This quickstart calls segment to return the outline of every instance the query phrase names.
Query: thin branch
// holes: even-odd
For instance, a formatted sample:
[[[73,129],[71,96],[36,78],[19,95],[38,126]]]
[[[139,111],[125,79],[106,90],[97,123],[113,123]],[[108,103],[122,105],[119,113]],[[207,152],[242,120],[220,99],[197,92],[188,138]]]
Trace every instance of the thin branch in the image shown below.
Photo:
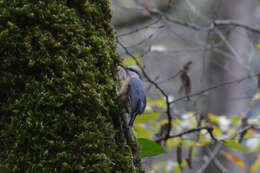
[[[237,63],[242,67],[243,67],[245,71],[249,72],[249,68],[241,62],[239,60],[241,59],[238,51],[235,50],[233,46],[229,42],[221,31],[217,28],[214,29],[214,30],[219,36],[221,38],[228,48],[236,58],[237,59],[232,58],[233,61]]]
[[[157,23],[161,21],[162,17],[163,18],[170,22],[190,28],[196,31],[210,31],[218,27],[218,26],[227,25],[232,25],[237,27],[241,27],[253,32],[260,33],[260,30],[256,28],[235,21],[227,20],[216,20],[211,22],[206,26],[200,26],[195,24],[183,22],[176,19],[170,17],[166,15],[160,11],[154,8],[148,8],[141,5],[145,10],[149,11],[152,15],[159,16],[158,20],[155,21],[147,25],[129,32],[127,33],[120,34],[116,36],[117,43],[123,48],[126,53],[136,61],[137,66],[139,66],[144,75],[148,82],[152,84],[155,88],[159,90],[162,95],[166,98],[166,107],[167,105],[166,113],[168,118],[168,122],[167,133],[160,141],[169,139],[170,138],[175,136],[170,136],[170,134],[172,127],[172,123],[171,125],[172,118],[171,114],[170,105],[179,101],[184,100],[187,96],[181,97],[171,102],[169,101],[169,97],[165,91],[158,85],[161,84],[151,79],[145,71],[142,65],[138,62],[136,58],[128,49],[124,44],[120,42],[119,37],[125,36],[148,28]],[[188,95],[191,97],[201,95],[209,91],[232,84],[241,82],[250,78],[254,76],[246,76],[246,77],[236,80],[227,82],[211,87],[205,89],[195,93]],[[211,136],[213,140],[215,140],[211,130],[207,130]],[[143,56],[149,53],[151,51],[150,49],[144,53]],[[175,78],[175,76],[172,77]],[[177,73],[176,76],[178,75]]]
[[[143,4],[138,3],[141,7],[148,11],[152,14],[163,17],[168,21],[172,23],[179,24],[177,25],[182,25],[182,26],[190,28],[196,31],[200,31],[204,30],[205,31],[214,29],[215,27],[227,25],[228,26],[232,25],[238,27],[240,27],[252,32],[259,33],[260,33],[260,29],[259,29],[255,27],[250,26],[246,24],[244,24],[238,21],[230,20],[213,20],[209,25],[204,27],[197,25],[181,21],[170,17],[166,15],[157,9],[153,8],[148,8],[141,5]]]
[[[165,91],[153,80],[149,77],[149,76],[145,71],[143,67],[138,61],[136,57],[129,51],[125,45],[121,43],[118,37],[116,37],[116,40],[119,45],[125,50],[126,54],[127,54],[134,59],[138,67],[140,67],[141,70],[144,76],[147,80],[150,83],[154,85],[156,89],[158,89],[165,98],[166,100],[166,114],[168,118],[168,122],[167,133],[165,137],[165,140],[169,138],[170,132],[172,128],[171,120],[172,122],[172,117],[170,109],[170,104],[169,97]],[[148,53],[150,50],[149,48]]]
[[[115,37],[120,37],[127,36],[140,31],[143,30],[150,28],[151,26],[156,24],[160,22],[161,21],[161,17],[159,16],[157,20],[156,20],[151,23],[139,28],[132,30],[132,31],[120,34],[119,34]],[[164,25],[160,26],[159,25],[159,29],[165,26],[162,26]]]
[[[168,21],[172,23],[173,23],[187,27],[197,31],[202,30],[207,30],[209,29],[213,27],[210,26],[210,28],[208,27],[205,28],[203,27],[198,26],[194,24],[183,22],[179,20],[172,18],[159,11],[158,9],[152,8],[144,8],[152,14],[161,16],[163,17]]]
[[[240,79],[235,80],[222,83],[215,86],[211,87],[201,90],[198,92],[197,92],[190,94],[190,97],[192,97],[196,96],[201,95],[212,90],[223,87],[229,85],[236,84],[234,83],[239,83],[245,80],[249,79],[253,77],[255,77],[258,75],[254,75],[250,76],[247,76]],[[178,102],[185,99],[187,97],[185,96],[178,98],[171,102],[169,103],[172,104]]]
[[[211,137],[216,143],[217,141],[218,140],[214,137],[213,132],[213,127],[209,126],[205,126],[203,127],[193,128],[180,133],[175,135],[171,135],[166,139],[181,137],[184,135],[192,133],[201,131],[202,130],[207,130]],[[157,139],[156,142],[160,143],[162,140],[165,140],[165,138],[159,138],[161,139]]]
[[[228,171],[219,160],[215,157],[213,160],[213,162],[218,169],[223,173],[228,173]],[[206,147],[207,151],[208,151],[208,155],[212,155],[212,151],[208,148],[210,147]]]
[[[177,72],[177,73],[167,79],[160,81],[156,82],[159,84],[161,84],[175,78],[180,74],[180,71]]]
[[[231,44],[230,42],[229,44],[229,42],[221,31],[217,28],[214,29],[214,30],[219,36],[230,50],[235,57],[239,58],[240,57],[238,52],[235,50]]]
[[[128,48],[137,47],[141,45],[147,41],[152,39],[154,35],[158,32],[158,30],[154,32],[147,37],[137,43],[134,44],[127,47]]]
[[[260,29],[250,26],[246,24],[244,24],[240,22],[232,20],[215,20],[214,23],[216,26],[227,25],[232,25],[234,26],[243,28],[252,32],[259,33],[260,33]]]
[[[213,160],[216,156],[221,148],[222,144],[223,143],[218,143],[214,149],[210,156],[201,167],[196,173],[203,173],[205,170]]]

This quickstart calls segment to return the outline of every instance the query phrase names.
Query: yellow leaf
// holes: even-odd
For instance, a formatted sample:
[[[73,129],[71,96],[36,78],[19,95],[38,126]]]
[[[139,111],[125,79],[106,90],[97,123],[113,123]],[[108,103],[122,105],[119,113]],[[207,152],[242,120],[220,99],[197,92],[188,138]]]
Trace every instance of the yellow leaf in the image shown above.
[[[245,133],[244,139],[248,139],[254,137],[255,133],[256,133],[253,129],[249,129],[246,134]]]
[[[160,123],[161,125],[168,124],[169,120],[168,122],[168,119],[163,119],[165,120],[161,120]]]
[[[181,167],[180,169],[179,165],[175,165],[174,168],[174,172],[179,173],[181,172]]]
[[[188,150],[191,145],[193,145],[193,142],[190,140],[182,140],[182,142],[186,150]]]
[[[191,116],[194,116],[195,114],[195,112],[190,111],[188,112],[185,113]]]
[[[137,116],[135,120],[135,123],[147,123],[158,119],[161,114],[160,112],[146,112],[140,116]]]
[[[208,140],[201,140],[200,142],[200,146],[206,146],[210,144],[212,142]]]
[[[174,138],[176,139],[171,139],[167,140],[166,144],[169,149],[171,149],[173,147],[177,147],[177,145],[181,142],[180,138]]]
[[[177,120],[172,121],[172,125],[175,127],[180,124],[180,119],[175,119]],[[168,121],[167,120],[167,122],[168,122]]]
[[[200,135],[199,138],[199,145],[201,146],[205,146],[210,144],[212,142],[209,140],[205,139],[205,136],[204,135]]]
[[[197,126],[197,122],[195,118],[191,118],[190,121],[192,127],[193,127]]]
[[[194,142],[193,147],[192,156],[195,157],[196,157],[197,151],[197,146],[196,142]]]
[[[225,145],[230,147],[235,150],[239,150],[245,152],[250,152],[250,150],[241,144],[236,142],[236,141],[234,138],[233,140],[229,139],[227,140],[225,140],[224,143]]]
[[[163,99],[151,100],[148,96],[147,98],[147,105],[162,108],[160,109],[166,110],[166,104],[164,100]]]
[[[260,168],[260,164],[258,163],[254,163],[250,168],[250,173],[254,173]]]
[[[164,167],[166,165],[165,162],[158,162],[152,165],[153,169],[155,167]]]
[[[233,155],[229,153],[225,153],[224,155],[227,159],[236,164],[240,167],[243,168],[245,168],[245,164],[244,163],[240,158],[236,156],[231,156]]]
[[[228,153],[226,153],[225,156],[227,159],[232,160],[232,155]]]
[[[137,124],[136,123],[134,132],[137,139],[138,138],[143,138],[152,139],[152,135],[151,131],[148,130],[139,124]]]
[[[245,168],[245,166],[244,162],[237,157],[233,157],[233,162],[235,163],[242,168]]]
[[[237,133],[237,131],[232,128],[229,128],[227,132],[228,134],[233,135]]]
[[[257,45],[256,43],[256,48],[260,49],[260,43],[258,43]]]
[[[133,58],[127,58],[123,60],[123,64],[127,66],[130,66],[138,64],[136,62],[136,61],[140,64],[142,64],[142,61],[140,57],[138,56],[137,55],[135,59]]]
[[[188,165],[187,161],[184,159],[182,162],[181,166],[184,167]]]
[[[253,135],[255,134],[255,131],[253,129],[249,129],[247,132],[248,134]]]
[[[214,114],[213,113],[209,113],[208,116],[209,120],[212,122],[219,124],[219,117],[218,117]]]
[[[260,165],[260,156],[259,154],[255,162],[251,165],[250,169],[250,173],[255,173],[258,169],[259,171]]]
[[[152,125],[152,130],[155,132],[159,131],[160,127],[160,124],[156,122],[153,122]]]
[[[217,137],[222,135],[222,132],[218,127],[214,126],[213,131],[213,135]]]

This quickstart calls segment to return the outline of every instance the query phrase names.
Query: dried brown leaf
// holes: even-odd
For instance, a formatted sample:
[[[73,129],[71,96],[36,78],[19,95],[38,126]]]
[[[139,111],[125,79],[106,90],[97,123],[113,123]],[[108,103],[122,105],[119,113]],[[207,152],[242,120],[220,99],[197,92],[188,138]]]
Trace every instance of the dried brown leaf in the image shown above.
[[[183,88],[185,91],[185,93],[187,97],[187,100],[191,100],[190,99],[189,95],[191,91],[191,85],[190,78],[187,73],[187,72],[183,70],[182,72],[181,70],[180,78],[181,82],[181,86],[179,90],[179,92],[182,92]]]
[[[181,167],[182,161],[182,143],[179,143],[177,147],[177,161],[179,165],[180,169],[182,169],[182,165]]]
[[[188,71],[190,66],[192,63],[192,61],[188,61],[187,63],[183,65],[183,69],[184,71]]]
[[[189,149],[188,154],[188,158],[186,160],[189,168],[192,169],[192,158],[193,146],[190,146]]]

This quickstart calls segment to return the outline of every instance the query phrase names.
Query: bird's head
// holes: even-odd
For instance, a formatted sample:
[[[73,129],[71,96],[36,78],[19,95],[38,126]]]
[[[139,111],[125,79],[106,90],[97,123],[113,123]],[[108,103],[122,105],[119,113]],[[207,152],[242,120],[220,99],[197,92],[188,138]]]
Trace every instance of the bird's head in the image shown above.
[[[136,75],[142,80],[143,80],[143,76],[140,70],[135,66],[131,66],[127,67],[127,69],[132,77],[132,75]]]

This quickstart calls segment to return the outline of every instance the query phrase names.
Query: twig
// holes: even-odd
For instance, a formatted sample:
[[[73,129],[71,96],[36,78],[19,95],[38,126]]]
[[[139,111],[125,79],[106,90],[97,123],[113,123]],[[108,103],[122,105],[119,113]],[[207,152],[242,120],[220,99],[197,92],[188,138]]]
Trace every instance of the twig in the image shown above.
[[[170,135],[167,139],[179,137],[182,137],[184,135],[196,132],[203,130],[207,130],[211,137],[216,143],[217,141],[218,140],[214,137],[213,132],[213,127],[209,126],[205,126],[203,127],[193,128],[180,133],[175,135]],[[155,141],[159,143],[163,140],[165,140],[165,138],[159,138],[161,139],[158,139]]]
[[[203,173],[205,170],[216,156],[221,148],[222,144],[223,143],[218,143],[211,154],[210,155],[210,156],[201,167],[196,173]]]
[[[127,48],[137,47],[140,46],[147,41],[151,40],[153,37],[158,31],[155,31],[155,32],[151,34],[147,37],[139,42],[129,46]]]
[[[238,21],[230,20],[213,20],[208,26],[204,27],[189,23],[180,21],[167,16],[163,13],[157,9],[153,8],[149,8],[142,6],[143,5],[139,3],[140,6],[151,13],[152,14],[163,17],[168,21],[186,27],[190,28],[196,31],[206,31],[214,29],[216,27],[226,25],[230,26],[231,25],[238,27],[239,27],[243,28],[252,32],[259,33],[260,33],[260,29],[250,26],[246,24],[244,24]]]
[[[159,15],[158,20],[156,20],[153,22],[142,27],[135,29],[132,31],[120,34],[119,34],[115,37],[120,37],[127,36],[140,31],[143,30],[144,30],[152,26],[153,25],[154,25],[160,22],[161,20],[161,15],[160,17]],[[159,29],[161,27],[160,25]]]
[[[168,94],[153,80],[150,78],[148,74],[147,74],[142,66],[138,61],[136,57],[130,52],[129,51],[125,45],[121,43],[118,37],[116,37],[116,40],[119,45],[125,50],[126,54],[127,54],[134,59],[138,67],[140,67],[141,70],[144,76],[147,80],[150,83],[154,85],[156,89],[158,89],[165,98],[166,102],[166,114],[168,118],[168,122],[167,133],[165,137],[164,136],[165,140],[169,138],[170,132],[172,128],[172,122],[171,124],[172,118],[170,108],[170,103]],[[148,53],[150,51],[149,49]]]
[[[213,21],[216,26],[227,25],[232,25],[234,26],[243,28],[249,30],[253,32],[260,33],[260,29],[247,25],[237,21],[231,20],[217,20]]]
[[[229,42],[221,31],[217,28],[214,29],[214,30],[219,36],[223,41],[226,45],[227,47],[234,56],[235,58],[236,56],[235,60],[233,57],[232,60],[237,63],[242,67],[246,70],[245,71],[249,72],[249,68],[241,62],[238,60],[242,58],[238,58],[242,56],[239,55],[239,51],[238,53]]]
[[[179,75],[181,71],[178,71],[177,73],[167,79],[160,81],[156,82],[159,84],[161,84],[175,78]]]
[[[216,157],[213,159],[213,162],[218,169],[223,173],[228,173],[228,171]],[[210,151],[210,150],[207,146],[208,155],[212,155],[212,151]]]
[[[142,6],[145,10],[149,11],[152,15],[159,16],[159,18],[155,21],[147,25],[129,32],[127,33],[120,34],[116,36],[117,43],[123,48],[126,53],[136,61],[137,66],[139,66],[144,75],[148,82],[152,84],[157,89],[158,89],[161,94],[165,97],[166,101],[166,114],[168,118],[168,124],[167,133],[164,138],[164,140],[167,140],[170,136],[170,132],[172,128],[172,124],[171,123],[172,119],[170,107],[171,105],[172,104],[185,99],[186,98],[188,98],[186,96],[182,97],[170,102],[167,93],[159,86],[160,82],[157,82],[151,79],[145,71],[142,65],[138,62],[136,58],[128,49],[124,44],[120,42],[119,37],[121,37],[127,35],[146,29],[159,22],[163,19],[165,19],[170,22],[190,28],[197,31],[207,31],[207,32],[212,30],[219,26],[226,25],[231,25],[244,28],[250,31],[260,33],[260,30],[256,28],[235,21],[227,20],[216,20],[211,22],[207,25],[205,26],[201,26],[194,24],[183,22],[176,19],[170,17],[166,15],[160,11],[154,8],[148,8],[141,4],[140,6]],[[221,84],[211,87],[205,89],[195,93],[190,94],[189,96],[192,97],[196,96],[201,95],[209,91],[232,84],[241,82],[250,78],[254,76],[246,76],[246,77],[236,80],[228,82],[225,82]],[[143,56],[150,52],[150,48],[144,55]],[[209,134],[213,134],[211,133],[209,132]],[[178,74],[177,72],[176,77]],[[175,76],[172,77],[175,78]]]
[[[247,126],[238,131],[238,133],[231,138],[235,138],[238,134],[239,136],[239,140],[238,138],[239,143],[243,143],[242,142],[244,138],[244,136],[245,136],[249,129],[255,129],[254,125],[247,125]],[[243,126],[243,121],[242,123],[242,128]],[[247,121],[247,119],[244,120]]]
[[[256,75],[249,76],[251,75],[244,77],[236,80],[225,82],[215,86],[211,87],[201,90],[198,92],[197,92],[190,94],[190,97],[192,97],[200,95],[212,90],[223,87],[229,85],[231,85],[235,83],[239,83],[245,80],[249,79],[253,77],[254,77],[258,76]],[[187,97],[185,96],[178,98],[171,102],[169,103],[172,104],[178,102],[185,99]]]

